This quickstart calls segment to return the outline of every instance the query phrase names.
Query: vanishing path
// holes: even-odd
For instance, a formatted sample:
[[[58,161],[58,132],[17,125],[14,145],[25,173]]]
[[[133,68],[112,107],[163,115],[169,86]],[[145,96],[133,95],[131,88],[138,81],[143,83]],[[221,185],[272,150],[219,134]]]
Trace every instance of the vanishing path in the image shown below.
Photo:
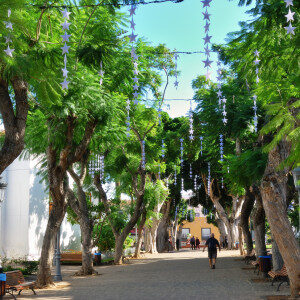
[[[37,298],[26,292],[23,297],[18,297],[18,299],[46,299],[50,300],[55,299],[71,299],[80,300],[96,299],[107,300],[122,299],[126,300],[163,299],[201,299],[205,300],[216,299],[231,299],[251,300],[258,299],[266,299],[265,295],[288,294],[288,288],[284,287],[282,291],[277,294],[275,287],[271,287],[269,283],[254,283],[251,279],[257,277],[252,271],[240,269],[246,265],[241,261],[237,259],[238,251],[221,251],[218,258],[217,265],[215,270],[211,270],[208,266],[207,252],[203,253],[198,250],[194,251],[182,251],[175,253],[169,253],[153,255],[148,255],[147,259],[135,260],[131,260],[130,265],[116,266],[95,267],[101,276],[92,276],[87,278],[70,276],[78,269],[78,266],[63,266],[64,281],[69,285],[61,289],[39,290]]]

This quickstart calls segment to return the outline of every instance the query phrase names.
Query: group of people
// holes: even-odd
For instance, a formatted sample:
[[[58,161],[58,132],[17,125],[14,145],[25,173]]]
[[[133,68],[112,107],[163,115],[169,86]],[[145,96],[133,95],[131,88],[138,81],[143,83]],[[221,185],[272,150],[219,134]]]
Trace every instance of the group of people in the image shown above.
[[[198,237],[196,237],[196,240],[194,236],[193,236],[190,240],[191,249],[194,250],[199,249],[200,247],[200,241]]]

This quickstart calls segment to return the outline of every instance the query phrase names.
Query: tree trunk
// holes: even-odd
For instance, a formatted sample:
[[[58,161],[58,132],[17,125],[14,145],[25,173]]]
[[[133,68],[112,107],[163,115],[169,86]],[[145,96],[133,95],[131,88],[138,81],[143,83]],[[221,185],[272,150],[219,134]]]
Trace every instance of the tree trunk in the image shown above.
[[[253,249],[253,245],[252,236],[249,227],[249,218],[254,205],[255,199],[254,194],[250,192],[249,188],[247,186],[246,188],[246,192],[245,199],[242,206],[241,215],[240,225],[243,231],[244,236],[245,238],[247,249],[247,256],[248,254],[249,256]]]
[[[220,233],[220,241],[222,244],[225,240],[226,235],[227,237],[227,233],[225,225],[221,218],[220,218],[218,214],[217,213],[218,217],[216,219],[217,226]]]
[[[145,208],[144,211],[143,211],[140,223],[138,227],[138,235],[136,243],[135,253],[134,257],[137,258],[141,257],[140,256],[140,254],[142,242],[143,229],[147,219],[147,213]]]
[[[262,202],[262,199],[259,190],[256,186],[252,186],[252,190],[255,196],[256,202],[256,204],[253,215],[253,225],[254,229],[255,245],[255,251],[257,256],[265,256],[267,253],[265,241],[265,214]]]
[[[167,251],[169,251],[169,234],[168,230],[169,222],[169,216],[171,200],[170,200],[166,202],[165,202],[162,208],[162,212],[163,216],[158,226],[157,231],[157,239],[156,237],[157,245],[157,251],[160,253]]]
[[[93,267],[93,256],[92,252],[93,244],[93,231],[94,223],[89,211],[86,194],[83,189],[83,182],[86,175],[86,169],[88,153],[85,154],[81,163],[81,171],[79,176],[74,171],[71,166],[68,171],[76,183],[77,191],[76,195],[69,187],[67,188],[68,192],[67,196],[69,205],[77,215],[81,231],[82,257],[82,268],[74,275],[80,276],[84,276],[88,275],[97,274]]]
[[[242,255],[246,254],[244,252],[244,247],[243,234],[243,230],[241,226],[238,226],[239,236],[239,245],[240,255],[244,256]]]
[[[92,252],[93,244],[92,234],[93,230],[93,223],[89,218],[85,216],[80,218],[81,239],[82,241],[82,266],[79,272],[75,274],[79,276],[96,274],[97,272],[94,270],[93,265],[93,256]]]
[[[295,237],[287,215],[286,205],[287,199],[287,170],[283,170],[279,171],[279,165],[288,157],[290,150],[290,145],[286,142],[280,142],[274,149],[269,152],[268,163],[261,184],[261,192],[263,204],[273,237],[277,244],[285,264],[290,281],[291,295],[294,297],[299,296],[300,284],[300,247]]]
[[[28,83],[16,77],[11,80],[14,93],[14,104],[9,93],[9,84],[4,80],[0,78],[0,111],[4,128],[5,137],[0,152],[0,174],[19,156],[24,148],[24,141],[27,117],[29,108],[28,99]]]
[[[282,268],[284,264],[284,262],[279,250],[278,246],[275,240],[272,237],[272,257],[273,269],[276,271],[280,271]]]
[[[115,238],[115,249],[114,264],[119,265],[123,264],[122,263],[123,253],[123,247],[125,240],[127,236],[127,234],[124,239],[124,235],[121,235]]]
[[[61,206],[53,206],[52,210],[51,210],[46,229],[44,237],[43,242],[37,277],[37,286],[41,288],[54,283],[51,274],[51,264],[53,253],[53,249],[54,241],[57,235],[58,230],[64,218],[66,211],[66,205]]]

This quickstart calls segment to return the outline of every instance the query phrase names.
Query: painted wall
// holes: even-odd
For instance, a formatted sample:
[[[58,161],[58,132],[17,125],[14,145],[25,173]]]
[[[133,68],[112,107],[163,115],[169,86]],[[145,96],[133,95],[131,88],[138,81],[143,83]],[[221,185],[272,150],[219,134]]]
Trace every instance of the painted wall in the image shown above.
[[[45,183],[41,181],[41,177],[37,174],[39,170],[38,161],[31,159],[16,159],[6,170],[3,175],[3,180],[7,183],[6,196],[4,202],[0,208],[0,255],[10,258],[19,258],[38,259],[40,255],[44,234],[47,224],[49,209],[49,194]],[[80,229],[78,225],[73,226],[64,219],[61,229],[61,245],[63,250],[66,249],[81,250],[80,239]]]

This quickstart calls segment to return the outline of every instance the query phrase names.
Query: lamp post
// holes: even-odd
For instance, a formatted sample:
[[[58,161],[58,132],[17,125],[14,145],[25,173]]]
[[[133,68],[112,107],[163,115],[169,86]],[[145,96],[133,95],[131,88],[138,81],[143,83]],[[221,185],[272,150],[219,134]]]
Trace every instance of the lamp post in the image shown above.
[[[300,202],[300,166],[298,167],[293,170],[292,171],[294,182],[295,187],[298,193],[299,200]],[[299,227],[298,229],[298,234],[299,232]]]
[[[5,289],[6,275],[4,274],[3,273],[1,255],[0,257],[0,300],[5,294]],[[5,198],[5,190],[7,186],[7,184],[1,181],[2,178],[0,177],[0,206],[1,208],[1,204],[4,202]],[[1,209],[0,211],[0,229],[1,227]],[[0,238],[2,239],[1,235]],[[0,231],[1,233],[2,231],[2,230]],[[1,239],[0,241],[1,243]]]
[[[57,233],[57,234],[55,246],[55,273],[54,278],[53,276],[54,281],[62,281],[61,268],[61,263],[60,258],[61,260],[60,245],[60,226]]]
[[[60,243],[60,228],[59,226],[57,233],[55,241],[55,246],[54,253],[53,264],[55,267],[55,274],[53,277],[54,281],[62,281],[61,268],[61,263],[60,258],[61,260]],[[51,201],[49,204],[49,217],[53,207],[53,203]]]

